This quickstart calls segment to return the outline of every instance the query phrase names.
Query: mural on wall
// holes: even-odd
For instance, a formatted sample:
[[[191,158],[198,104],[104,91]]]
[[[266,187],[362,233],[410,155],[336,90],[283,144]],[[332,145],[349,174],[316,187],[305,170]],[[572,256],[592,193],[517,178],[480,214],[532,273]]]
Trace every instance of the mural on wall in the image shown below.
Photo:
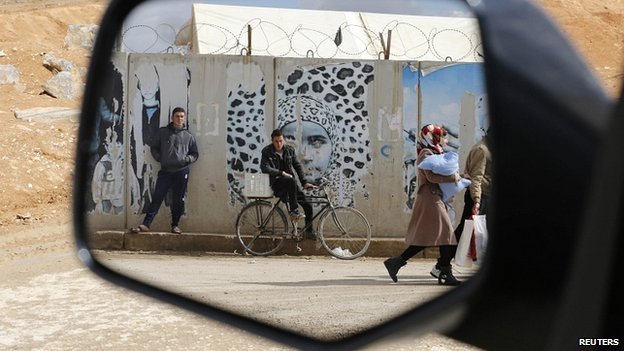
[[[416,63],[410,63],[403,68],[404,116],[404,188],[407,198],[405,210],[409,211],[412,207],[417,184],[415,164],[416,156],[416,137],[421,126],[430,123],[442,125],[448,132],[449,142],[445,150],[458,152],[463,145],[468,148],[481,138],[488,126],[487,97],[484,80],[482,63],[425,64],[423,69],[423,62],[418,68]],[[469,135],[461,135],[462,125],[475,127],[463,132]],[[420,101],[418,96],[420,90]]]
[[[317,183],[324,177],[329,179],[332,185],[336,204],[348,206],[353,204],[353,196],[356,191],[362,192],[366,198],[368,193],[361,179],[367,173],[371,160],[370,152],[369,117],[366,104],[370,84],[374,79],[374,66],[368,63],[353,62],[313,67],[297,67],[283,80],[277,76],[277,99],[276,103],[277,127],[281,129],[287,142],[292,144],[296,149],[307,179]]]
[[[231,206],[237,203],[244,203],[243,191],[244,185],[244,173],[260,173],[261,150],[269,141],[265,118],[266,91],[265,82],[261,69],[256,64],[249,64],[242,68],[240,63],[227,65],[227,82],[228,86],[226,134],[227,152],[226,150],[228,191]],[[243,71],[252,72],[245,77],[241,77],[239,72]]]
[[[123,144],[118,141],[118,136],[113,127],[105,131],[107,135],[103,143],[105,147],[105,154],[100,157],[95,166],[92,179],[91,188],[92,198],[95,205],[94,209],[97,213],[118,215],[122,213],[124,208],[124,157]]]
[[[130,207],[137,213],[145,213],[149,207],[159,168],[158,164],[151,154],[150,147],[154,137],[160,127],[165,126],[170,122],[171,111],[178,106],[185,108],[188,116],[191,112],[188,107],[189,101],[189,88],[191,81],[191,72],[183,63],[166,63],[145,61],[136,63],[133,70],[134,76],[130,78],[130,108],[129,112],[131,119],[130,142],[132,175],[130,175]],[[165,204],[169,206],[169,200],[165,199]]]
[[[374,79],[374,66],[366,63],[353,62],[342,64],[334,64],[317,67],[296,67],[283,81],[277,76],[276,111],[276,128],[281,129],[287,142],[296,148],[307,180],[318,183],[324,176],[333,184],[336,204],[352,205],[354,192],[359,190],[367,197],[365,186],[360,180],[366,173],[371,160],[369,144],[369,118],[366,106],[368,86]],[[233,86],[228,90],[227,151],[227,170],[230,205],[243,201],[244,172],[260,172],[261,148],[270,143],[268,125],[265,114],[266,94],[265,81],[259,68],[255,67],[254,79],[246,79],[246,84],[233,84],[238,75],[228,67],[228,86]]]
[[[404,114],[403,119],[404,153],[403,160],[404,182],[404,191],[407,197],[405,210],[410,210],[413,205],[415,192],[417,187],[416,152],[416,142],[419,128],[418,123],[418,116],[419,112],[418,107],[419,101],[418,97],[419,75],[418,63],[406,63],[402,71],[403,105]]]
[[[286,142],[292,145],[297,149],[304,173],[305,178],[311,182],[316,183],[320,182],[323,177],[328,177],[331,170],[337,169],[338,158],[333,155],[345,154],[345,147],[340,137],[340,131],[333,112],[326,104],[307,95],[292,96],[278,100],[277,112],[278,116],[278,126],[284,135]]]
[[[481,108],[470,111],[466,111],[470,104],[466,105],[462,102],[467,98],[472,100],[473,105],[479,106],[478,102],[486,99],[486,91],[484,79],[483,65],[479,63],[463,63],[459,64],[452,64],[421,69],[420,87],[422,98],[422,124],[434,123],[443,125],[449,133],[449,143],[447,151],[457,151],[461,146],[460,140],[460,115],[465,115],[475,119],[470,121],[462,121],[462,124],[474,125],[474,135],[470,138],[463,138],[468,144],[473,144],[475,140],[479,140],[487,123],[487,109]]]
[[[91,148],[94,155],[88,168],[91,174],[87,175],[91,181],[90,193],[87,197],[87,211],[107,215],[117,215],[123,213],[124,203],[124,178],[123,165],[124,159],[123,140],[124,122],[123,100],[124,92],[122,80],[122,74],[113,62],[109,62],[105,69],[110,80],[105,83],[104,93],[99,99],[95,124],[95,133],[92,141]]]
[[[477,96],[476,106],[476,110],[475,114],[476,118],[474,139],[474,143],[478,142],[484,137],[488,130],[490,125],[489,114],[488,109],[487,92]]]

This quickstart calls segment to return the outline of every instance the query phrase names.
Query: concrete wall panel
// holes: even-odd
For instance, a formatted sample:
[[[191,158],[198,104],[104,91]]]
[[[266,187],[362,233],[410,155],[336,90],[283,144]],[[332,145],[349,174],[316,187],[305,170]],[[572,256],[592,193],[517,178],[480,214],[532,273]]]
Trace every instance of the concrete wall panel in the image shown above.
[[[191,167],[185,213],[180,224],[185,232],[233,234],[236,216],[246,201],[244,195],[244,174],[260,172],[261,148],[270,143],[270,132],[279,127],[298,151],[309,182],[325,177],[333,181],[334,204],[354,206],[363,212],[373,227],[375,237],[403,237],[416,191],[412,186],[415,174],[415,136],[424,123],[442,123],[452,134],[451,148],[461,155],[462,164],[470,147],[477,139],[487,120],[483,82],[477,82],[481,69],[481,64],[456,65],[452,64],[386,61],[310,59],[208,55],[133,54],[126,58],[120,57],[113,61],[123,73],[123,110],[127,116],[123,121],[123,145],[126,153],[124,175],[125,193],[123,207],[114,219],[100,211],[92,211],[90,220],[95,229],[122,229],[139,224],[148,206],[159,166],[152,157],[147,146],[150,135],[156,128],[168,124],[172,108],[179,105],[187,110],[188,128],[197,138],[200,157]],[[170,205],[166,200],[151,228],[157,231],[169,231]],[[461,207],[461,194],[455,204]],[[127,69],[118,62],[128,62]]]

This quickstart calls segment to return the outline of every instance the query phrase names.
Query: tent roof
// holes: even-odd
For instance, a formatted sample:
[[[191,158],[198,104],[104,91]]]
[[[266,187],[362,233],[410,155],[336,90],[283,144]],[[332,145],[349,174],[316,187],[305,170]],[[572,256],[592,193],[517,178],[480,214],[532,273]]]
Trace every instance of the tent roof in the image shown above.
[[[473,62],[482,60],[478,53],[482,47],[476,18],[395,15],[359,12],[347,12],[235,6],[204,4],[194,4],[192,14],[192,52],[210,54],[239,55],[246,52],[248,44],[248,28],[251,28],[251,55],[283,57],[305,57],[351,59],[374,59],[383,58],[382,35],[385,46],[390,42],[390,60],[401,60]]]

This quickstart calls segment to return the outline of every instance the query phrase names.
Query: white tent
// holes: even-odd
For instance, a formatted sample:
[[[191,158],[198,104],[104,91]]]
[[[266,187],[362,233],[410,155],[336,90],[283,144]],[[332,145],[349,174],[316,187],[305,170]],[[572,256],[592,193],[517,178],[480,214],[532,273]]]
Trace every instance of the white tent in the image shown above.
[[[476,18],[395,15],[359,12],[347,12],[230,6],[206,4],[194,4],[192,10],[191,50],[196,53],[234,55],[246,54],[250,50],[253,56],[334,58],[339,59],[373,59],[384,58],[384,45],[389,48],[389,59],[396,60],[478,62],[483,60],[479,54],[481,42]]]

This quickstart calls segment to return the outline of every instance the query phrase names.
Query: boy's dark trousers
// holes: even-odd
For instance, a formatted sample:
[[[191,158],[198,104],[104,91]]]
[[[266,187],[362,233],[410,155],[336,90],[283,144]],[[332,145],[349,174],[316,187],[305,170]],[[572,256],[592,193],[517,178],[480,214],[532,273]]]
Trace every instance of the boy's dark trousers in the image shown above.
[[[185,195],[187,188],[189,172],[189,168],[188,168],[173,172],[159,171],[157,180],[152,198],[152,202],[144,219],[143,224],[149,227],[158,212],[161,205],[170,188],[172,192],[172,196],[171,215],[172,215],[171,226],[178,226],[180,218],[184,212],[185,206]]]

